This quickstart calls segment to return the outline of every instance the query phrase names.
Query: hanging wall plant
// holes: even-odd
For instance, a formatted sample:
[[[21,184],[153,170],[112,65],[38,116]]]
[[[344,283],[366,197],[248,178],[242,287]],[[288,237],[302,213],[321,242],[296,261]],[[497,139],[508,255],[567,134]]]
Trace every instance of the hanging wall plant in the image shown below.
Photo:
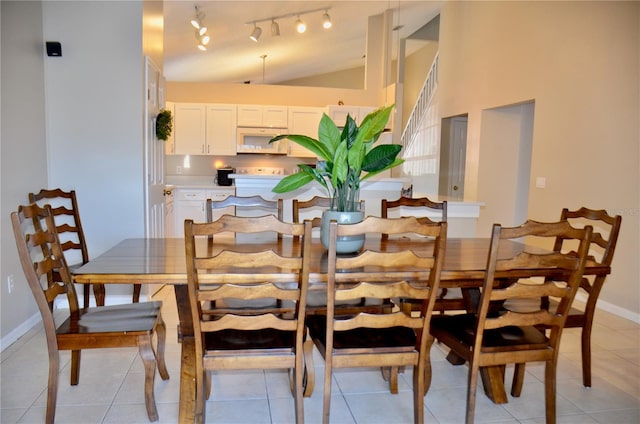
[[[159,140],[167,140],[171,134],[173,126],[173,120],[172,115],[170,110],[162,110],[158,115],[156,119],[156,135]]]

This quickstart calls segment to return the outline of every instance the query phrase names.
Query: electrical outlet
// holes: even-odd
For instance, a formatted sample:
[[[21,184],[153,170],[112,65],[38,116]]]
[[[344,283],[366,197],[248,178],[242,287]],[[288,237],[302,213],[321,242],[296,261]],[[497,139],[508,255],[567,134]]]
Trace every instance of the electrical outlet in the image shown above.
[[[177,166],[176,169],[176,173],[178,174],[182,174],[182,166]]]
[[[8,293],[11,294],[13,292],[14,288],[14,277],[13,275],[9,275],[7,278],[8,289]]]

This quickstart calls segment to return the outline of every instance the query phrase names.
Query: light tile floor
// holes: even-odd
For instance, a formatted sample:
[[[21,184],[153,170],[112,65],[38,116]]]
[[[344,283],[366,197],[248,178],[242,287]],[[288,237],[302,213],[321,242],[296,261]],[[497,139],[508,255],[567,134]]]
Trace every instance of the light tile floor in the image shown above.
[[[593,388],[582,387],[580,357],[580,330],[568,328],[563,335],[558,374],[557,405],[558,424],[619,423],[640,423],[640,325],[599,310],[596,315],[593,339]],[[80,384],[74,387],[69,385],[69,352],[63,354],[56,423],[148,423],[143,396],[143,368],[136,349],[83,351]],[[286,372],[271,371],[217,373],[214,377],[211,397],[207,404],[207,423],[294,423],[293,406]],[[44,422],[48,360],[42,328],[37,326],[1,354],[1,424]],[[401,374],[399,395],[390,395],[378,369],[366,370],[340,370],[335,373],[332,389],[331,423],[412,423],[411,371]],[[425,423],[462,423],[464,419],[467,366],[451,366],[445,359],[445,351],[436,344],[432,350],[433,382],[425,400]],[[509,398],[508,404],[496,405],[489,401],[479,387],[475,414],[477,423],[544,423],[543,364],[529,364],[521,398]],[[172,287],[165,287],[156,296],[164,301],[163,313],[168,327],[167,363],[171,377],[168,382],[156,377],[155,391],[161,423],[176,423],[178,411],[180,348],[175,336],[177,316]],[[321,423],[323,360],[316,352],[316,389],[311,398],[304,401],[306,423]],[[508,368],[506,381],[510,382],[512,369]]]

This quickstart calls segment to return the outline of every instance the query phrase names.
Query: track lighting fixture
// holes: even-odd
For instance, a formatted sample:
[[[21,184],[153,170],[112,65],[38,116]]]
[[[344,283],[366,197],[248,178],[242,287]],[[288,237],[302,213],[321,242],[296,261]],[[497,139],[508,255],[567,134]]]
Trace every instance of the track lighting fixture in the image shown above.
[[[262,30],[261,29],[260,27],[256,26],[255,22],[254,24],[254,28],[249,38],[253,41],[256,42],[257,42],[261,35]]]
[[[247,25],[254,25],[250,35],[250,39],[257,43],[262,31],[256,23],[271,21],[271,36],[280,36],[280,28],[277,20],[293,17],[296,17],[295,24],[296,31],[299,33],[303,33],[307,30],[307,25],[301,18],[302,15],[320,12],[324,12],[322,16],[322,24],[323,28],[328,29],[332,27],[332,22],[328,12],[329,8],[324,8],[320,9],[317,9],[277,16],[246,22]]]
[[[323,28],[328,29],[332,27],[332,23],[330,17],[328,13],[328,11],[325,11],[322,18],[323,26]]]
[[[205,13],[199,9],[199,8],[196,4],[195,9],[195,14],[194,18],[190,21],[191,25],[195,28],[195,36],[198,41],[198,49],[205,52],[210,41],[210,37],[207,33],[207,27],[203,24],[203,20],[205,17]]]

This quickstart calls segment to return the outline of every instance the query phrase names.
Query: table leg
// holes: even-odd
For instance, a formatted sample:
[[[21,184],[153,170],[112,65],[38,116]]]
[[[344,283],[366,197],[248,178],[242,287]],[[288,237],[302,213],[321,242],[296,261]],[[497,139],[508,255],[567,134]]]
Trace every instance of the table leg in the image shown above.
[[[498,366],[482,367],[480,369],[480,373],[486,395],[496,404],[503,404],[508,402],[504,384],[505,365]]]
[[[494,403],[499,404],[507,403],[508,401],[504,384],[504,380],[505,366],[493,366],[491,367],[480,367],[480,373],[485,393]],[[463,289],[462,292],[465,305],[468,312],[476,312],[480,297],[480,291],[476,288],[470,288],[468,289]],[[450,352],[446,359],[453,365],[462,365],[465,361],[454,353]]]
[[[196,393],[195,380],[195,366],[196,362],[195,345],[191,312],[188,295],[188,289],[186,285],[174,285],[178,314],[180,322],[178,331],[182,347],[181,356],[180,394],[179,401],[179,423],[193,423],[195,416],[195,397]]]

